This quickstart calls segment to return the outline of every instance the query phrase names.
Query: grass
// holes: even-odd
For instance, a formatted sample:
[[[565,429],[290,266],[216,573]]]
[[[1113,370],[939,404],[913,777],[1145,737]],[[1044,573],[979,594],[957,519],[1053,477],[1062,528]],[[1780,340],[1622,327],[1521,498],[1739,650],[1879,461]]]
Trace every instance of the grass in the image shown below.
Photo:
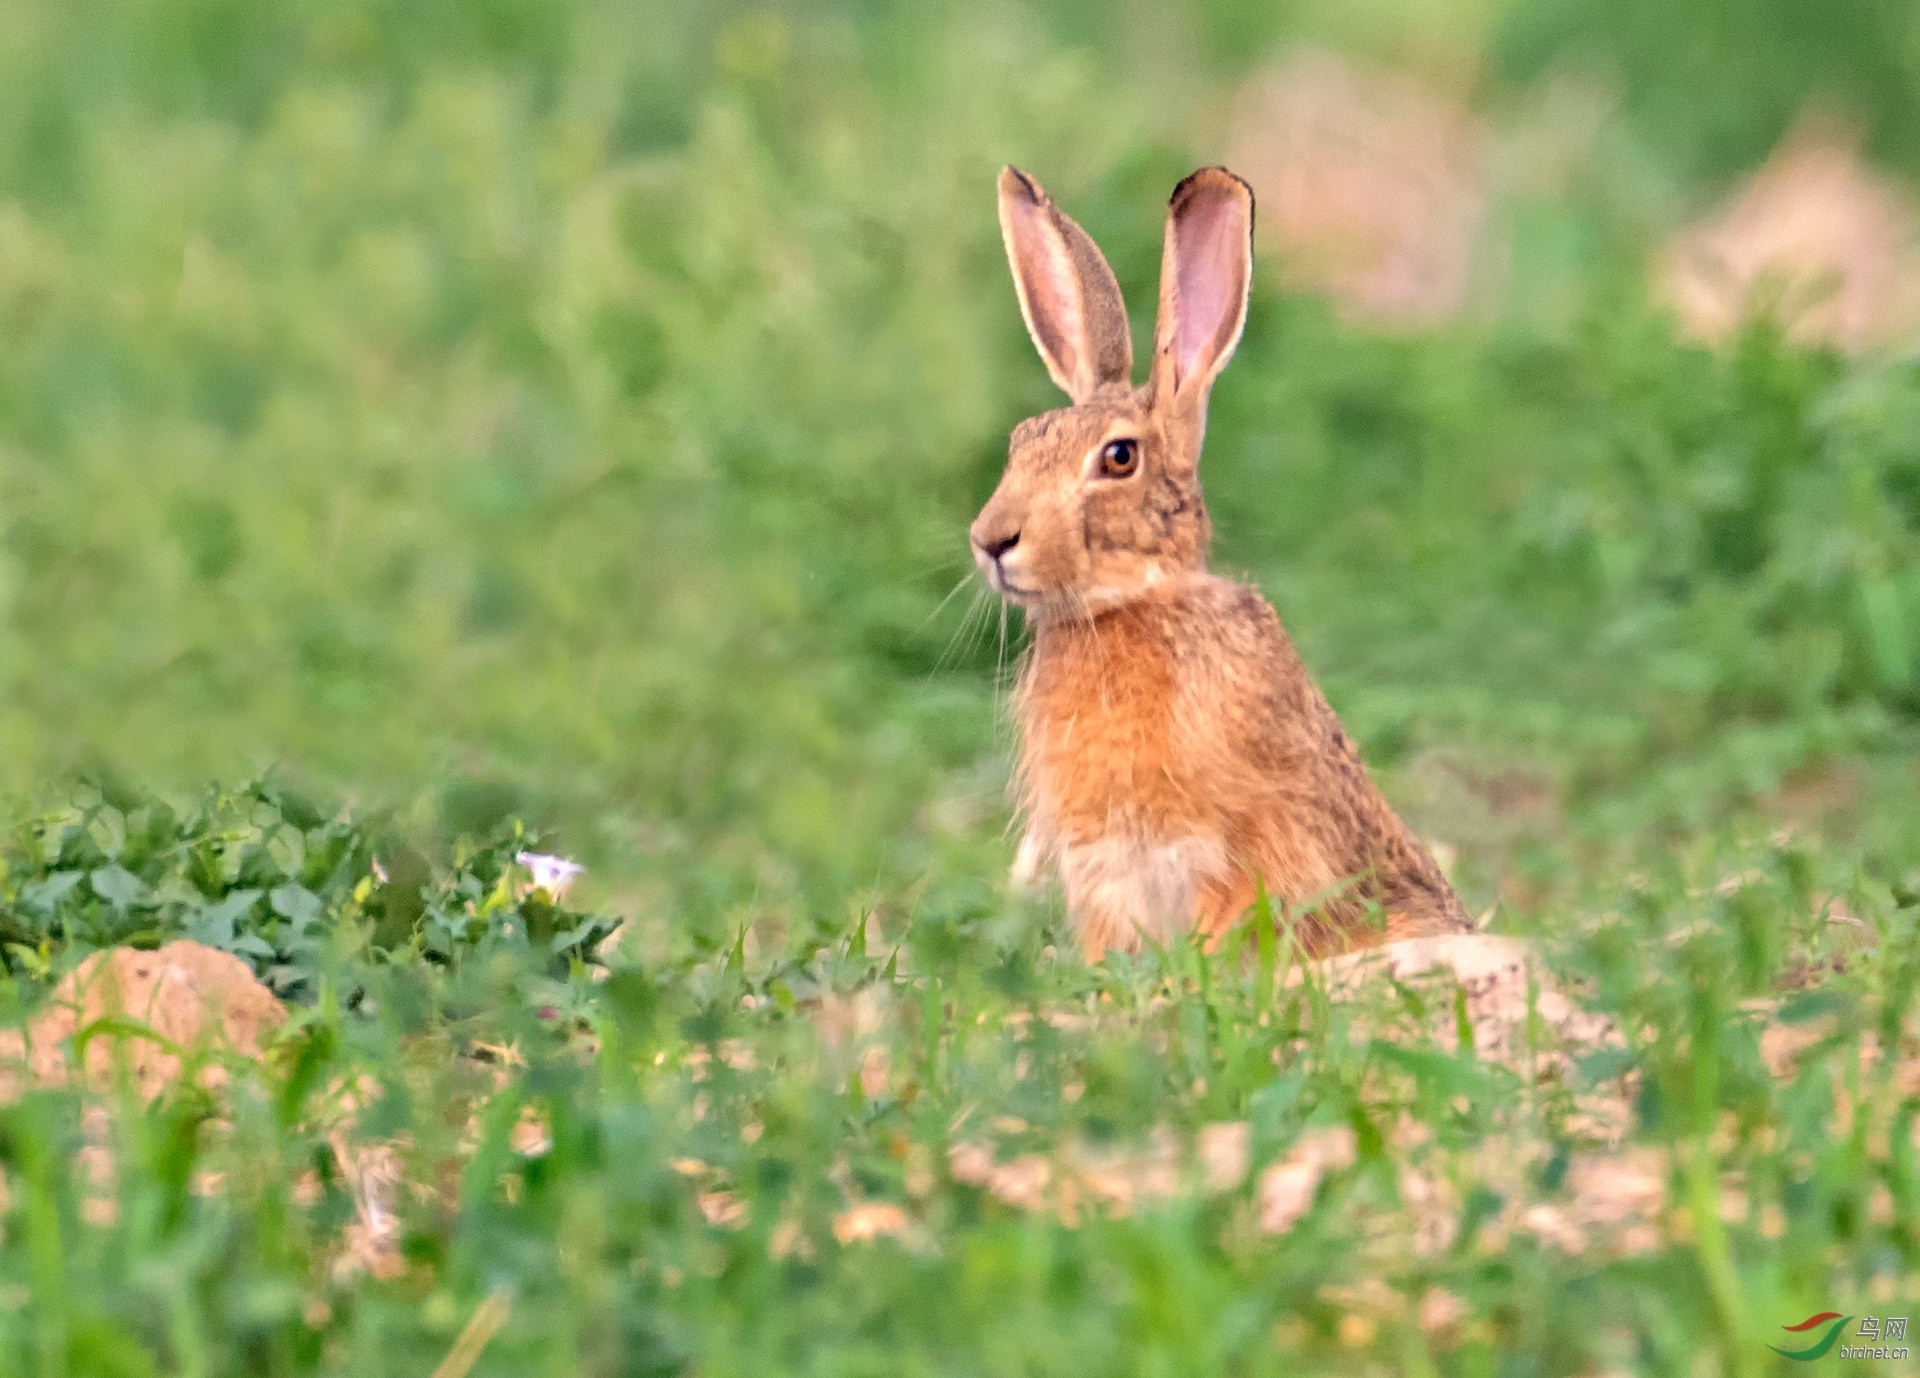
[[[1553,966],[1629,1034],[1626,1045],[1536,1065],[1450,1042],[1454,996],[1416,981],[1346,1000],[1287,976],[1285,952],[1175,950],[1088,968],[1067,956],[1057,919],[1020,912],[978,885],[860,920],[811,953],[767,951],[748,929],[720,944],[667,928],[633,935],[598,982],[576,954],[595,922],[500,882],[523,838],[507,834],[409,887],[378,880],[379,828],[324,820],[269,784],[171,818],[160,805],[85,792],[20,835],[9,858],[8,913],[72,942],[192,932],[245,956],[296,1001],[271,1055],[217,1096],[183,1091],[91,1121],[76,1090],[30,1090],[7,1110],[9,1245],[0,1258],[0,1355],[25,1372],[429,1371],[488,1297],[503,1320],[473,1371],[655,1372],[1346,1371],[1375,1362],[1418,1372],[1670,1370],[1713,1355],[1732,1372],[1764,1372],[1777,1327],[1819,1310],[1896,1312],[1914,1292],[1916,895],[1857,880],[1827,892],[1848,862],[1783,840],[1670,862],[1549,943]],[[1206,1190],[1201,1126],[1244,1123],[1250,1164],[1269,1164],[1330,1127],[1356,1145],[1283,1234],[1262,1226],[1268,1187],[1238,1173]],[[359,1085],[363,1108],[346,1121],[356,1152],[387,1144],[401,1166],[392,1266],[355,1272],[347,1237],[362,1190],[337,1148],[342,1088]],[[1650,1160],[1657,1207],[1613,1206],[1579,1174]],[[323,920],[289,924],[287,902],[268,879],[321,897]],[[1623,1142],[1581,1113],[1618,1087]],[[1791,1071],[1766,1054],[1769,1027],[1803,1033]],[[897,1210],[869,1242],[849,1223],[877,1205]],[[411,888],[426,899],[407,924],[389,910]],[[86,1167],[83,1143],[111,1154],[109,1174]],[[965,1165],[968,1150],[997,1159],[999,1178]]]
[[[1779,1326],[1820,1310],[1897,1315],[1919,1291],[1910,1072],[1920,794],[1920,366],[1796,347],[1762,321],[1719,352],[1685,341],[1645,287],[1653,238],[1765,152],[1804,97],[1842,90],[1886,167],[1914,168],[1910,22],[1788,3],[1730,25],[1718,5],[1331,7],[721,6],[23,3],[0,46],[0,784],[8,798],[0,931],[16,1017],[96,947],[193,936],[247,960],[294,1011],[273,1052],[218,1098],[185,1092],[99,1120],[76,1090],[34,1089],[1,1112],[0,1373],[98,1373],[487,1372],[1776,1372]],[[1354,326],[1262,265],[1246,340],[1216,394],[1206,463],[1219,566],[1259,582],[1409,820],[1449,848],[1462,892],[1628,1036],[1536,1080],[1452,1048],[1449,993],[1408,986],[1353,1003],[1288,980],[1284,947],[1079,965],[1055,902],[1011,895],[999,688],[1021,633],[973,596],[962,532],[995,480],[1011,424],[1056,400],[1019,327],[988,200],[1001,161],[1030,167],[1102,243],[1137,311],[1153,298],[1161,198],[1218,140],[1233,84],[1296,39],[1447,71],[1477,53],[1479,105],[1510,123],[1556,71],[1611,62],[1618,101],[1563,192],[1496,197],[1488,231],[1508,267],[1459,320],[1414,331]],[[383,1087],[351,1131],[403,1164],[398,1270],[335,1273],[358,1192],[327,1138],[358,1075]],[[1587,1172],[1630,1160],[1665,1184],[1651,1247],[1619,1248],[1613,1221],[1566,1247]],[[1285,1234],[1261,1229],[1261,1171],[1343,1129],[1356,1146]],[[576,908],[523,895],[510,858],[535,845],[586,861]],[[1230,1190],[1205,1188],[1201,1129],[1246,1123],[1252,1171]],[[956,1144],[1054,1174],[1045,1210],[951,1158]],[[1597,1135],[1574,1099],[1632,1086],[1623,1140]],[[1132,1182],[1133,1209],[1083,1202],[1062,1222],[1060,1182]],[[1445,1247],[1416,1248],[1419,1191],[1444,1179]]]

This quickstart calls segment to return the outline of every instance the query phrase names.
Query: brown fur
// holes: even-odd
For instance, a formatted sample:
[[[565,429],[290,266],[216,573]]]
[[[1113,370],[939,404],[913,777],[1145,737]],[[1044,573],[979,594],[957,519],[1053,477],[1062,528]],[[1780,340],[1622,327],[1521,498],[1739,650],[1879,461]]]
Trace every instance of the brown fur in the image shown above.
[[[1088,959],[1190,928],[1217,942],[1265,888],[1318,955],[1386,939],[1468,929],[1462,908],[1429,854],[1384,801],[1270,607],[1255,590],[1206,572],[1210,530],[1197,475],[1208,388],[1239,339],[1250,273],[1251,193],[1224,169],[1206,169],[1181,183],[1170,206],[1153,372],[1137,391],[1110,339],[1112,321],[1125,319],[1116,284],[1090,242],[1024,174],[1002,174],[1002,226],[1034,343],[1076,404],[1026,421],[1013,432],[1006,475],[971,530],[976,557],[996,588],[1027,610],[1034,638],[1014,702],[1024,733],[1018,773],[1029,834],[1022,853],[1056,864]],[[1117,438],[1137,444],[1138,468],[1126,477],[1107,476],[1101,448]]]

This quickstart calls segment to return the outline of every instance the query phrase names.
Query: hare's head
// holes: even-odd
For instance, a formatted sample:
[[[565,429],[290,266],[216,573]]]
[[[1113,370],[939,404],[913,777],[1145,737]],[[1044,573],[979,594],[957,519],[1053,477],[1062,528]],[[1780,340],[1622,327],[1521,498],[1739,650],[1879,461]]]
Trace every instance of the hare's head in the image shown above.
[[[1129,323],[1115,276],[1093,241],[1027,175],[1008,167],[999,178],[999,217],[1023,318],[1052,379],[1069,395],[1072,405],[1025,421],[1013,432],[1005,475],[969,532],[976,561],[996,591],[1042,616],[1120,603],[1163,580],[1203,568],[1211,532],[1197,479],[1208,393],[1243,332],[1251,273],[1252,194],[1246,184],[1223,168],[1205,168],[1182,181],[1172,195],[1167,218],[1153,359],[1146,385],[1134,388]]]

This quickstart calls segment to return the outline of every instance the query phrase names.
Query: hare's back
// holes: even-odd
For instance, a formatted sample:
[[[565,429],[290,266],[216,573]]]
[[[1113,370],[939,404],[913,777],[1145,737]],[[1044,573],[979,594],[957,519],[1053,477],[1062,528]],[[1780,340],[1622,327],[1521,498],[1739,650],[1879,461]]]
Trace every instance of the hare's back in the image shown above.
[[[1324,735],[1337,725],[1275,611],[1257,589],[1223,578],[1209,577],[1195,583],[1175,610],[1168,628],[1175,658],[1182,670],[1179,680],[1191,711],[1214,714],[1237,751],[1253,740]]]
[[[1360,753],[1294,648],[1273,608],[1254,588],[1211,578],[1184,618],[1183,701],[1177,716],[1189,736],[1180,753],[1187,761],[1206,762],[1224,813],[1234,820],[1235,849],[1270,875],[1337,878],[1372,877],[1364,888],[1390,911],[1390,927],[1406,934],[1463,931],[1465,913],[1427,850],[1381,795],[1362,763]]]

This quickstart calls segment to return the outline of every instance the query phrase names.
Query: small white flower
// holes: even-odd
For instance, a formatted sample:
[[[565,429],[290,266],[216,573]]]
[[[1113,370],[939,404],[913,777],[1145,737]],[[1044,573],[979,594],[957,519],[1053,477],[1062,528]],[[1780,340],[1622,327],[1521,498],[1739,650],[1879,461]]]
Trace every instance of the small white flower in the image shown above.
[[[529,852],[519,852],[514,859],[531,873],[533,888],[544,891],[556,902],[562,899],[573,882],[585,870],[581,864],[558,856]]]

